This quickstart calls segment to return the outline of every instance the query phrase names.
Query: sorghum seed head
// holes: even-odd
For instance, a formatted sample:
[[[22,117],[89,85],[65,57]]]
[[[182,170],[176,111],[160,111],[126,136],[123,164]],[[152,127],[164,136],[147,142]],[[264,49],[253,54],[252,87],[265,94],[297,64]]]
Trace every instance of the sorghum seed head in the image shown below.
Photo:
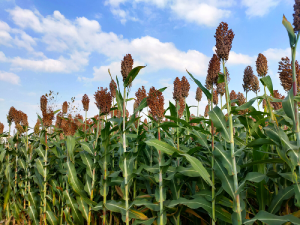
[[[204,116],[204,117],[208,117],[209,107],[209,105],[207,105],[205,109]]]
[[[38,118],[37,121],[34,127],[34,133],[38,135],[40,132],[40,128],[39,130],[40,125],[40,121]]]
[[[293,23],[294,27],[294,31],[295,33],[299,31],[300,29],[300,0],[295,0],[294,8],[294,12],[293,16],[294,20]]]
[[[218,95],[219,93],[222,97],[225,93],[225,82],[221,82],[223,83],[218,83],[217,85],[217,89]]]
[[[121,62],[121,73],[123,78],[123,82],[125,81],[129,73],[132,69],[134,61],[132,58],[131,54],[126,54]]]
[[[14,111],[15,114],[14,115],[14,120],[15,124],[20,124],[22,120],[22,111],[18,110]]]
[[[173,98],[175,101],[179,101],[182,96],[182,84],[179,78],[177,76],[174,81],[174,87]]]
[[[82,99],[82,103],[83,105],[84,111],[88,111],[89,109],[89,101],[90,101],[87,95],[88,94],[85,94]]]
[[[288,92],[291,89],[293,81],[292,70],[292,66],[288,57],[282,57],[280,62],[279,63],[279,67],[278,72],[282,87],[283,85],[284,90]],[[300,67],[297,60],[295,62],[296,75],[297,85],[297,90],[299,93],[300,89]]]
[[[67,113],[68,109],[68,104],[66,100],[64,103],[63,101],[62,109],[62,113],[65,114]]]
[[[213,86],[214,84],[217,85],[218,75],[219,77],[220,66],[220,62],[217,55],[215,54],[213,54],[213,56],[210,61],[207,73],[206,82],[206,88],[210,90]]]
[[[11,107],[9,111],[7,119],[8,121],[8,123],[12,123],[14,121],[14,117],[16,113],[15,111],[17,110],[13,107]]]
[[[155,120],[159,122],[163,119],[164,115],[164,98],[161,91],[155,89],[155,87],[151,87],[148,95],[147,102],[148,105],[150,109],[150,112],[152,116]]]
[[[16,124],[15,125],[15,126],[17,130],[20,134],[24,133],[25,131],[22,126],[18,123]]]
[[[216,89],[214,89],[213,94],[213,102],[216,106],[218,103],[218,93]]]
[[[3,134],[4,128],[4,124],[0,122],[0,134]]]
[[[227,61],[229,56],[229,53],[232,47],[232,43],[234,36],[234,34],[232,30],[228,30],[228,24],[224,22],[221,22],[216,30],[216,32],[214,36],[216,39],[216,52],[218,56],[219,59],[222,59]]]
[[[180,102],[176,101],[176,109],[178,106],[179,103],[178,117],[180,118],[184,115],[183,114],[185,107],[185,102],[183,97],[181,97],[179,101]]]
[[[253,75],[254,77],[253,71],[251,66],[247,66],[244,71],[243,82],[244,82],[243,85],[244,91],[247,92],[251,90],[253,85],[254,79]]]
[[[28,122],[28,118],[26,113],[22,112],[21,113],[21,124],[24,126],[28,127],[29,126]]]
[[[276,110],[280,109],[281,107],[282,109],[282,103],[280,102],[271,102],[272,107]],[[284,99],[286,97],[282,95],[277,91],[279,90],[274,90],[273,93],[274,94],[274,98],[280,99]]]
[[[110,92],[107,91],[107,88],[103,89],[102,86],[100,90],[98,87],[98,91],[94,94],[96,102],[95,102],[98,108],[101,112],[101,113],[108,114],[110,111],[111,106],[112,102],[112,97],[110,93]]]
[[[109,86],[110,87],[110,91],[113,98],[117,97],[116,96],[116,92],[117,86],[114,80],[112,79]]]
[[[260,90],[258,77],[254,75],[253,78],[252,91],[256,93],[257,95],[257,92],[261,91]]]
[[[268,67],[267,62],[268,64],[267,58],[262,54],[260,52],[256,61],[256,69],[259,77],[264,77],[266,76],[268,71]]]
[[[202,97],[202,90],[198,87],[197,86],[196,94],[196,98],[195,98],[198,102],[201,101]]]
[[[186,77],[184,75],[181,80],[182,96],[183,97],[185,98],[188,97],[190,88],[190,85]]]
[[[148,131],[148,125],[147,127],[148,122],[146,118],[144,120],[144,127],[143,125],[144,130]]]
[[[54,113],[52,109],[48,108],[48,113],[46,109],[46,111],[43,111],[43,116],[42,121],[43,119],[43,125],[46,127],[48,127],[52,125],[52,121],[54,118]]]
[[[135,92],[137,106],[139,106],[142,100],[147,97],[147,94],[144,86],[143,85],[141,89],[140,87],[136,93]]]
[[[246,99],[243,94],[244,93],[238,92],[237,98],[238,102],[239,107],[240,106],[244,104],[245,102],[246,104]]]
[[[47,110],[47,104],[48,100],[46,96],[44,95],[42,95],[40,99],[40,107],[42,112]]]
[[[237,95],[233,89],[230,94],[230,100],[232,100],[237,99]],[[237,104],[235,103],[231,103],[231,106],[235,106]]]

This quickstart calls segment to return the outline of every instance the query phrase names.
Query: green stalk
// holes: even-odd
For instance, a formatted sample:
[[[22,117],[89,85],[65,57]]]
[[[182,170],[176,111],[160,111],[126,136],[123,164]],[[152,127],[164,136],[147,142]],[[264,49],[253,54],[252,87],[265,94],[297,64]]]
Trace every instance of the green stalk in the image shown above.
[[[198,100],[197,113],[197,118],[199,115],[199,102]]]
[[[87,115],[87,111],[85,111],[85,141],[87,141],[86,136],[86,125]]]
[[[299,34],[298,32],[297,39],[297,40],[294,47],[291,48],[292,52],[292,65],[293,83],[293,93],[295,97],[297,94],[297,84],[296,71],[295,62],[296,56],[296,52],[297,44],[299,36]],[[299,120],[299,116],[298,105],[296,101],[294,101],[295,119],[295,132],[297,136],[297,144],[299,147],[300,143],[300,133]]]
[[[46,202],[47,186],[47,175],[46,177],[47,171],[47,166],[46,168],[47,162],[47,156],[48,152],[47,143],[47,129],[45,129],[45,144],[46,142],[45,149],[46,147],[45,156],[45,162],[44,177],[44,224],[47,225],[46,216],[46,208],[47,202]]]
[[[113,150],[112,157],[112,171],[114,171],[114,152]],[[111,200],[115,199],[113,198],[114,192],[114,187],[111,187]],[[112,211],[110,211],[110,214],[109,225],[113,224],[112,223],[112,218],[113,220],[112,215]],[[113,107],[115,106],[114,101],[114,97],[113,100]],[[113,111],[113,116],[111,117],[114,117],[114,110]],[[114,126],[114,121],[113,123],[113,128]]]
[[[133,200],[135,200],[136,196],[136,191],[137,193],[136,186],[136,178],[134,181],[134,187],[133,196]],[[140,119],[138,119],[137,131],[137,135],[139,135],[139,127]],[[137,142],[135,150],[136,154],[138,151],[138,142]],[[137,157],[135,160],[135,169],[137,169]],[[140,117],[140,113],[139,111],[138,117]]]
[[[160,150],[158,150],[159,156],[159,183],[160,199],[160,225],[163,225],[163,188],[162,171],[161,162],[162,158],[162,154]],[[160,134],[160,130],[159,123],[158,124],[158,140],[161,140]]]
[[[128,185],[127,176],[128,178],[127,171],[127,167],[126,154],[125,156],[126,150],[126,142],[125,125],[126,107],[126,87],[124,87],[123,107],[123,141],[124,157],[124,172],[125,190],[125,198],[126,216],[126,225],[129,225],[129,211],[128,194],[129,190],[128,189]]]
[[[259,102],[259,100],[257,98],[258,111],[260,111]],[[256,93],[256,98],[258,95],[256,91]]]
[[[177,115],[177,125],[176,129],[177,141],[177,148],[179,151],[179,129],[178,125],[179,115],[178,110],[179,112],[178,107],[179,103],[176,99],[176,103]],[[179,166],[180,165],[179,158],[177,158],[177,166]]]
[[[214,167],[214,157],[213,153],[214,149],[214,126],[212,120],[211,123],[211,129],[212,145],[211,144],[212,150],[212,159],[211,163],[212,171],[212,184],[213,182],[212,191],[212,224],[215,225],[217,221],[216,219],[215,212],[215,190],[214,186],[215,184]],[[211,93],[211,110],[213,110],[213,88],[212,86]]]
[[[96,139],[94,143],[94,151],[95,149],[94,156],[94,163],[96,163],[96,149],[98,141],[99,128],[100,118],[100,109],[99,111],[99,115],[97,123],[97,126]],[[90,200],[93,200],[94,193],[95,177],[95,168],[93,169],[92,182],[91,193]],[[91,221],[91,206],[89,206],[89,211],[87,224],[90,225]]]
[[[233,128],[232,114],[230,113],[231,111],[231,104],[229,104],[229,99],[230,101],[229,94],[228,84],[227,77],[225,67],[225,61],[223,58],[222,62],[223,66],[223,71],[225,82],[226,98],[227,106],[228,118],[229,122],[230,140],[231,157],[232,161],[234,182],[234,191],[236,192],[238,188],[238,182],[237,175],[236,162],[234,154],[235,153],[234,148]],[[238,218],[238,220],[236,224],[241,225],[242,223],[242,219],[240,203],[240,198],[239,194],[236,194],[234,199],[234,203],[236,207]]]
[[[106,223],[106,205],[105,207],[107,198],[106,195],[107,197],[107,186],[106,182],[107,176],[107,163],[106,158],[107,150],[107,146],[105,143],[104,149],[105,153],[104,151],[104,190],[103,194],[104,192],[103,201],[103,217],[102,224],[105,225]],[[106,121],[105,121],[107,124],[107,114],[106,117]]]

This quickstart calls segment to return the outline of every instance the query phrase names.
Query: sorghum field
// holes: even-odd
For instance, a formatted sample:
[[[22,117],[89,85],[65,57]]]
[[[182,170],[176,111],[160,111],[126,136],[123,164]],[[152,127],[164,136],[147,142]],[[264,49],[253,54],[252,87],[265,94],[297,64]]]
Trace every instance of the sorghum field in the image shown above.
[[[116,80],[110,75],[111,81],[109,88],[99,88],[94,95],[94,101],[99,110],[99,114],[91,118],[78,114],[74,118],[68,113],[68,102],[63,103],[61,110],[48,105],[49,95],[40,96],[40,107],[43,116],[38,117],[34,128],[29,127],[26,114],[11,106],[7,116],[10,132],[3,132],[5,126],[0,122],[0,138],[3,138],[0,147],[0,224],[73,224],[77,225],[104,224],[158,224],[202,224],[267,224],[271,225],[290,224],[300,224],[300,185],[298,180],[300,176],[300,134],[299,115],[300,97],[298,93],[300,89],[300,67],[296,59],[296,48],[300,33],[300,2],[296,0],[293,26],[284,16],[282,22],[288,33],[291,51],[291,59],[284,57],[279,64],[279,77],[287,96],[282,96],[277,90],[273,90],[272,80],[268,74],[268,60],[263,54],[258,54],[256,65],[257,78],[250,66],[245,68],[243,82],[245,94],[229,89],[230,76],[226,66],[235,35],[225,22],[219,24],[214,37],[216,41],[216,52],[210,60],[205,85],[201,84],[188,70],[186,76],[174,80],[173,101],[168,103],[168,108],[164,108],[164,88],[158,89],[153,87],[147,92],[143,86],[134,94],[129,90],[140,70],[146,70],[145,66],[133,67],[133,57],[128,53],[121,62],[122,81]],[[190,114],[190,105],[186,100],[190,87],[188,79],[198,85],[195,98],[199,102],[206,97],[209,103],[206,107],[204,116]],[[82,105],[85,112],[89,110],[90,99],[85,94],[82,98]],[[127,110],[127,101],[135,100],[133,116]],[[248,91],[254,91],[257,97],[247,100]],[[15,124],[18,133],[11,134],[11,123]],[[225,94],[226,103],[217,102]],[[142,111],[147,113],[147,118],[142,120]],[[123,82],[124,89],[120,89],[119,82]],[[261,87],[263,95],[257,95]]]

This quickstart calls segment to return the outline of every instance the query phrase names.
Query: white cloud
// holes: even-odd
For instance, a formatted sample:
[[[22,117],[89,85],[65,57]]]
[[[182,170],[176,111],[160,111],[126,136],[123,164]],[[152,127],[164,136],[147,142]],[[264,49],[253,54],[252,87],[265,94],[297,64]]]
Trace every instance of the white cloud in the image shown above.
[[[291,52],[290,48],[282,49],[270,48],[263,52],[263,53],[267,59],[268,60],[273,60],[277,62],[279,62],[280,61],[282,57],[284,57],[288,56],[290,59]]]
[[[2,98],[0,98],[0,102],[3,101],[5,100]]]
[[[0,62],[5,62],[6,61],[6,57],[4,53],[0,51]]]
[[[186,0],[177,0],[175,4],[171,6],[171,10],[175,13],[178,18],[183,19],[188,22],[195,23],[199,25],[203,25],[207,26],[212,27],[216,26],[220,21],[220,20],[224,18],[228,18],[230,16],[231,12],[230,10],[226,10],[220,9],[212,5],[202,2],[200,3],[196,1]]]
[[[240,64],[249,65],[253,64],[254,60],[255,62],[255,57],[252,57],[244,54],[233,52],[235,51],[230,51],[228,62],[228,64],[235,65]]]
[[[88,64],[88,57],[89,53],[83,52],[76,52],[70,55],[70,59],[65,59],[65,58],[61,56],[60,58],[56,60],[52,59],[36,60],[28,59],[24,59],[19,57],[15,57],[9,61],[11,62],[13,67],[21,68],[35,71],[50,72],[60,72],[67,73],[80,70],[81,69]]]
[[[199,0],[135,0],[131,1],[127,0],[106,0],[104,5],[110,5],[112,14],[118,16],[120,20],[123,24],[128,20],[133,20],[138,21],[140,20],[130,16],[129,12],[124,10],[120,8],[122,3],[129,2],[134,6],[138,3],[145,3],[149,5],[153,5],[161,9],[165,8],[170,10],[178,18],[190,23],[195,23],[199,25],[210,26],[208,27],[215,26],[224,18],[228,18],[231,14],[230,10],[221,9],[218,7],[230,7],[235,4],[235,0],[213,0],[209,1]],[[136,8],[140,7],[133,7]]]
[[[247,16],[252,17],[259,16],[261,17],[267,14],[273,8],[277,6],[280,2],[280,0],[242,0],[241,4],[246,7],[247,7],[246,14]]]
[[[0,71],[0,80],[3,81],[8,82],[12,84],[19,85],[20,83],[20,77],[13,73],[2,71]]]

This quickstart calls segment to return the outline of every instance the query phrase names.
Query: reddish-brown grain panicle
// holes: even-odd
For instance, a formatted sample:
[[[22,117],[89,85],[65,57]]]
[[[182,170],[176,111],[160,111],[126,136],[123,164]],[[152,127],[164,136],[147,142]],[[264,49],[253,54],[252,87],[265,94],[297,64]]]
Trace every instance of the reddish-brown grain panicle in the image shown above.
[[[218,83],[217,85],[217,89],[218,95],[219,93],[222,97],[225,93],[225,82],[221,82],[223,83]]]
[[[296,34],[300,29],[300,0],[295,0],[294,9],[293,19],[294,31]]]
[[[114,109],[116,110],[111,110],[110,112],[110,116],[113,117],[119,117],[119,113],[120,114],[118,109]]]
[[[218,103],[218,93],[216,89],[214,89],[213,94],[213,102],[216,106]]]
[[[282,57],[280,62],[279,63],[279,67],[278,72],[282,87],[283,85],[284,90],[288,92],[291,89],[293,80],[292,75],[292,66],[288,57]],[[300,67],[297,60],[295,62],[296,75],[297,85],[297,90],[299,93],[300,89]]]
[[[26,113],[22,112],[21,113],[21,124],[24,126],[28,127],[29,126],[28,122],[28,118]]]
[[[68,109],[68,104],[66,100],[64,103],[63,101],[62,109],[62,113],[65,114],[67,113]]]
[[[148,95],[147,102],[148,105],[150,109],[150,113],[155,120],[159,122],[161,121],[161,120],[164,116],[164,98],[161,91],[155,89],[155,87],[151,87]]]
[[[40,132],[40,128],[39,130],[40,125],[40,121],[38,118],[37,121],[34,127],[34,132],[37,136]]]
[[[0,122],[0,134],[3,134],[4,128],[4,124]]]
[[[142,100],[147,97],[147,94],[144,86],[143,85],[141,89],[140,87],[136,93],[135,92],[137,106],[139,106]]]
[[[258,77],[254,75],[253,77],[253,81],[252,88],[251,88],[253,92],[257,94],[257,92],[261,91],[260,90]]]
[[[8,123],[12,123],[14,121],[14,117],[16,113],[15,114],[16,110],[13,106],[12,106],[9,111],[7,119],[8,121]]]
[[[83,105],[84,111],[88,111],[89,109],[89,104],[90,100],[87,95],[88,94],[85,94],[82,99],[82,103]]]
[[[123,78],[123,82],[125,81],[130,71],[132,70],[134,61],[132,58],[131,54],[126,54],[121,62],[121,73]]]
[[[181,80],[182,96],[183,97],[185,98],[188,97],[190,88],[190,85],[186,77],[184,75]]]
[[[22,120],[22,111],[18,110],[15,110],[14,113],[14,117],[13,115],[14,119],[15,124],[20,124]]]
[[[24,133],[25,131],[22,126],[18,123],[16,123],[15,126],[17,130],[20,134]]]
[[[83,120],[83,116],[80,114],[76,114],[74,120],[74,121],[78,127],[78,128],[82,128],[83,123],[79,121],[79,118],[82,122]]]
[[[256,69],[259,77],[265,77],[267,75],[268,71],[268,63],[267,58],[262,54],[260,52],[256,61]]]
[[[54,113],[52,109],[50,108],[47,109],[49,110],[43,111],[43,125],[46,127],[48,127],[52,125],[52,121],[54,118]]]
[[[247,66],[244,71],[243,82],[244,82],[243,84],[243,88],[245,92],[248,92],[252,90],[252,88],[254,80],[254,76],[253,71],[251,66]]]
[[[40,99],[40,107],[42,112],[43,112],[47,110],[47,104],[48,100],[46,96],[44,95],[42,95]]]
[[[228,24],[224,22],[221,22],[216,30],[216,32],[214,36],[216,39],[216,52],[219,58],[227,61],[229,56],[229,53],[232,47],[232,43],[234,36],[234,34],[232,30],[228,30]]]
[[[204,117],[208,117],[209,107],[209,105],[207,105],[205,109],[204,116]]]
[[[191,114],[189,119],[190,121],[195,118],[195,115],[193,114]],[[191,126],[197,126],[197,123],[191,123]]]
[[[173,98],[175,101],[179,101],[182,96],[182,85],[180,80],[177,76],[174,81],[174,87]]]
[[[116,92],[117,86],[114,80],[112,79],[109,86],[110,87],[110,91],[113,98],[117,97],[116,96]]]
[[[282,109],[282,103],[280,102],[271,102],[272,107],[276,110],[280,109],[281,107]],[[273,93],[274,94],[274,98],[280,99],[284,99],[286,97],[282,95],[277,91],[279,90],[274,90]]]
[[[233,89],[230,94],[230,100],[232,100],[237,99],[237,95]],[[231,103],[231,106],[235,106],[237,104],[235,103]]]
[[[143,126],[144,130],[148,131],[148,125],[147,127],[148,122],[146,118],[144,120],[144,125]]]
[[[199,103],[201,101],[202,97],[202,90],[198,87],[197,86],[196,94],[196,98],[195,98]]]
[[[104,90],[102,86],[101,89],[98,88],[98,91],[94,94],[96,102],[95,102],[97,106],[101,113],[108,114],[110,111],[111,106],[112,102],[112,97],[110,93],[106,87]]]
[[[181,97],[178,103],[177,101],[176,103],[176,107],[177,109],[177,104],[179,103],[178,117],[180,118],[184,115],[183,114],[185,107],[185,102],[183,97]]]
[[[238,102],[239,107],[240,106],[244,104],[245,102],[246,104],[246,99],[243,94],[244,93],[238,92],[237,98]]]
[[[210,90],[211,90],[214,84],[217,85],[218,75],[219,77],[220,66],[220,62],[218,56],[215,54],[213,54],[213,56],[210,61],[207,73],[206,82],[206,88]]]

